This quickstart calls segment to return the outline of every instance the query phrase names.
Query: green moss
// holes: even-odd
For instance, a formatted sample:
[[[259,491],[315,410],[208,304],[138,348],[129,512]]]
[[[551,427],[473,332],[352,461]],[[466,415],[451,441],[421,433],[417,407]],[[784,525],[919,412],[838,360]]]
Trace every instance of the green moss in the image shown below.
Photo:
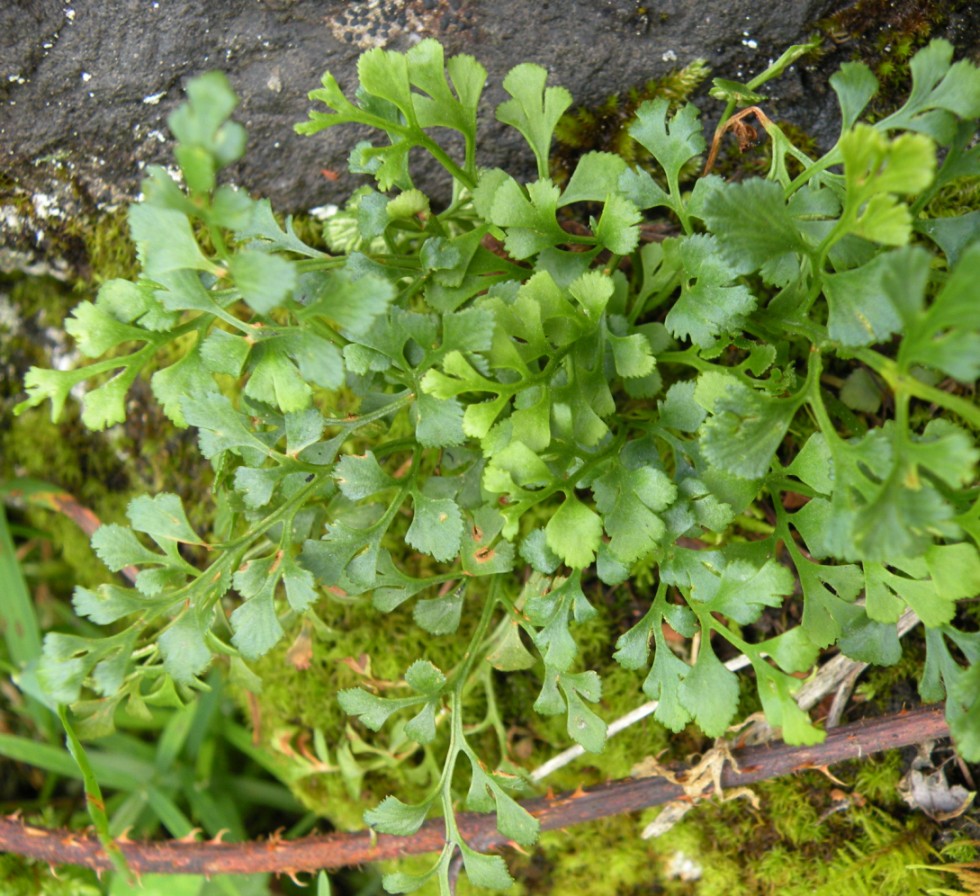
[[[817,22],[815,27],[827,37],[824,47],[810,57],[820,71],[816,76],[824,78],[847,60],[860,61],[868,65],[881,84],[881,89],[872,100],[868,110],[872,119],[887,114],[905,100],[910,82],[908,63],[909,59],[944,27],[957,12],[968,6],[967,0],[859,0]]]
[[[872,893],[882,896],[899,896],[942,883],[942,874],[935,870],[910,870],[909,865],[930,863],[934,857],[932,842],[939,828],[920,814],[894,815],[875,804],[872,797],[885,791],[885,778],[893,794],[899,777],[898,754],[834,769],[846,781],[857,773],[854,787],[843,788],[814,771],[758,786],[760,809],[754,809],[744,800],[701,804],[683,822],[659,839],[660,848],[696,857],[703,870],[695,892],[700,896],[778,893],[787,896],[799,894]],[[876,782],[868,769],[876,769]]]
[[[949,217],[963,215],[980,209],[980,177],[973,176],[957,179],[941,187],[937,193],[925,208],[925,215],[929,218]]]
[[[826,840],[828,833],[821,821],[820,813],[814,800],[801,798],[799,782],[790,778],[773,781],[766,789],[764,798],[766,803],[764,812],[771,818],[774,831],[779,837],[779,841],[787,850],[796,849],[808,844],[818,843]]]
[[[112,278],[135,279],[138,273],[138,264],[134,247],[129,236],[126,209],[101,210],[86,218],[75,218],[69,224],[68,229],[82,242],[87,263],[86,278],[97,285]]]
[[[6,243],[29,259],[39,259],[60,272],[66,281],[82,288],[116,277],[132,277],[137,273],[136,253],[128,235],[125,207],[110,207],[97,204],[84,185],[77,179],[70,162],[59,158],[39,159],[27,182],[15,182],[9,177],[0,176],[0,204],[14,211],[5,232]]]
[[[98,886],[94,872],[85,871],[68,866],[59,868],[56,875],[54,870],[43,862],[34,861],[10,854],[0,855],[0,879],[3,883],[3,896],[100,896],[102,889]]]
[[[623,896],[665,892],[663,888],[668,882],[665,872],[670,857],[665,854],[657,841],[642,840],[636,816],[617,816],[559,831],[545,833],[528,856],[512,853],[507,856],[509,868],[517,880],[515,896],[574,894],[578,896],[604,896],[612,893]],[[461,881],[459,894],[476,894],[481,891]]]
[[[853,781],[853,790],[864,798],[879,806],[898,808],[903,805],[897,789],[904,771],[901,753],[891,752],[870,761],[849,764],[842,769],[841,775]]]
[[[341,827],[361,827],[363,811],[388,793],[397,793],[406,801],[424,795],[439,773],[445,745],[440,737],[426,749],[404,744],[397,724],[369,737],[379,749],[369,753],[359,739],[369,735],[342,713],[335,698],[338,690],[374,682],[398,682],[411,662],[422,655],[446,671],[457,663],[475,613],[465,618],[460,638],[432,638],[413,621],[409,607],[384,615],[363,602],[346,602],[332,598],[323,602],[317,611],[325,626],[313,636],[310,668],[296,669],[288,660],[290,638],[255,666],[265,685],[258,701],[262,742],[285,761],[293,790],[305,804]],[[515,673],[480,672],[465,695],[464,713],[473,746],[492,765],[504,759],[531,770],[571,743],[564,716],[543,717],[530,710],[541,686],[538,670]],[[608,646],[620,613],[596,595],[597,618],[578,628],[583,648],[580,667],[602,669],[603,698],[597,710],[608,722],[644,703],[642,675],[622,669],[608,658]],[[665,729],[648,719],[611,738],[599,762],[586,756],[557,773],[546,782],[557,791],[627,775],[639,759],[665,749],[669,741]],[[499,715],[508,726],[504,756],[495,729],[486,723],[488,686],[492,686]],[[315,743],[318,737],[328,746],[319,769],[297,745]],[[350,666],[357,664],[367,672],[366,658],[370,658],[369,674],[359,676]],[[478,606],[479,593],[467,598]],[[695,750],[701,741],[688,744]]]
[[[473,617],[463,621],[460,638],[433,638],[416,625],[409,610],[400,609],[388,614],[379,613],[366,602],[328,598],[319,605],[317,615],[324,623],[312,636],[312,655],[309,668],[299,669],[287,658],[292,639],[288,638],[254,666],[264,685],[258,703],[263,745],[283,760],[293,790],[304,803],[340,828],[361,827],[363,811],[393,791],[408,802],[426,793],[442,766],[434,757],[442,755],[445,747],[442,736],[426,749],[404,741],[399,723],[385,728],[380,734],[370,733],[371,749],[360,738],[368,734],[342,712],[337,701],[338,690],[376,683],[384,692],[394,693],[409,664],[422,655],[446,671],[460,661],[467,629],[476,623]],[[486,697],[478,686],[469,691],[465,708],[468,722],[479,721],[485,711]],[[305,757],[301,746],[322,737],[326,750],[319,769],[309,750]]]

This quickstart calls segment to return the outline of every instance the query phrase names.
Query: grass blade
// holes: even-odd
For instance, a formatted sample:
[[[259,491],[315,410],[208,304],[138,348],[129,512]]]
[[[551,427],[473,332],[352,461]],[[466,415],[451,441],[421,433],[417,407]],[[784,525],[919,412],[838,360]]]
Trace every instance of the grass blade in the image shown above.
[[[98,781],[82,744],[68,719],[67,707],[59,706],[58,713],[67,737],[67,746],[81,773],[86,796],[88,810],[100,843],[117,871],[131,881],[136,880],[121,849],[111,835],[104,801]]]
[[[2,626],[9,656],[14,664],[21,669],[41,655],[41,635],[32,599],[15,553],[15,548],[3,506],[0,503],[0,598],[0,626]]]
[[[3,504],[0,502],[0,627],[3,631],[9,659],[17,671],[21,671],[37,661],[42,651],[41,634],[33,600],[15,552],[15,547]],[[28,714],[38,730],[44,734],[46,739],[53,742],[56,737],[56,725],[52,713],[35,697],[25,694],[25,706]]]

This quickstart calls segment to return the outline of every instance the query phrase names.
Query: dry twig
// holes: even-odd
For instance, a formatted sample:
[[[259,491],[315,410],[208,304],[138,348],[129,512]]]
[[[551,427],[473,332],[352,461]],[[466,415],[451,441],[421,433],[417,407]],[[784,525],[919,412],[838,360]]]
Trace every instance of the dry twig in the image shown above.
[[[272,872],[286,874],[347,866],[440,850],[444,842],[443,820],[434,818],[411,837],[376,836],[370,831],[311,836],[292,841],[275,838],[244,843],[223,843],[218,838],[208,841],[118,842],[131,868],[137,874],[156,873],[207,874]],[[727,764],[720,774],[720,785],[728,789],[812,768],[820,768],[877,752],[948,736],[942,705],[920,708],[877,719],[863,721],[832,730],[822,744],[800,747],[778,744],[753,747],[733,752],[739,767]],[[591,789],[531,800],[523,804],[539,821],[544,831],[638,810],[685,797],[684,788],[662,777],[613,781]],[[94,835],[38,828],[14,816],[0,819],[0,851],[24,855],[56,865],[69,864],[110,871],[112,864]],[[481,850],[498,849],[509,841],[497,831],[492,815],[469,813],[458,816],[459,831],[473,847]],[[671,769],[678,776],[684,769]]]

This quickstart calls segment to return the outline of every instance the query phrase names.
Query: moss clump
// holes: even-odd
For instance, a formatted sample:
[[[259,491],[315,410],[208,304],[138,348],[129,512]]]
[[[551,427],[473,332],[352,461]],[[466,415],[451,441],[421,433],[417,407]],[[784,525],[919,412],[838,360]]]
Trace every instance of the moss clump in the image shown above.
[[[409,606],[384,615],[365,602],[329,598],[319,607],[320,629],[296,629],[292,638],[310,639],[309,667],[299,669],[290,659],[290,638],[255,666],[264,681],[263,692],[255,698],[262,742],[286,763],[289,785],[304,803],[340,827],[361,827],[363,811],[391,792],[408,801],[422,796],[437,778],[445,745],[440,737],[425,749],[403,739],[402,728],[407,717],[369,736],[376,749],[368,750],[360,738],[369,734],[342,712],[337,702],[337,691],[356,686],[376,687],[380,693],[400,693],[392,688],[415,658],[424,657],[445,671],[458,664],[481,597],[477,591],[467,597],[475,611],[466,615],[458,638],[432,638],[414,622]],[[564,716],[543,717],[530,709],[542,687],[537,670],[502,674],[485,667],[477,672],[465,694],[464,713],[470,742],[489,763],[508,761],[527,769],[534,769],[571,744]],[[594,595],[597,617],[579,628],[582,668],[597,668],[603,677],[603,697],[598,710],[609,722],[643,703],[642,676],[617,666],[608,655],[610,639],[615,640],[619,609],[603,603],[601,595]],[[651,720],[646,720],[611,738],[600,758],[586,756],[547,779],[547,785],[559,791],[626,775],[640,758],[662,751],[668,744],[667,732]],[[490,697],[505,728],[501,731],[487,720]],[[674,738],[674,743],[693,752],[701,742]],[[316,754],[317,742],[327,748]]]
[[[810,57],[818,65],[815,77],[824,79],[848,59],[866,63],[881,83],[881,88],[870,104],[868,112],[871,119],[888,114],[908,96],[910,80],[908,62],[915,53],[941,32],[956,14],[970,6],[967,0],[858,0],[816,23],[816,28],[828,38],[824,48]]]
[[[0,855],[0,879],[4,886],[4,896],[101,896],[103,890],[98,884],[94,873],[70,867],[60,868],[57,873],[45,863],[31,860],[11,854]]]
[[[66,228],[82,242],[86,263],[83,273],[96,286],[112,278],[135,279],[139,270],[134,246],[130,239],[127,220],[127,211],[123,209],[99,210],[90,217],[73,219]]]
[[[933,855],[931,844],[935,826],[922,816],[895,818],[873,804],[856,789],[846,792],[820,774],[812,772],[758,786],[761,808],[757,811],[742,800],[726,804],[704,804],[660,839],[661,847],[695,857],[702,870],[695,892],[700,896],[778,893],[788,896],[838,892],[846,884],[848,894],[873,893],[879,896],[899,896],[942,883],[942,875],[930,870],[909,872],[908,865],[929,862]],[[887,771],[894,774],[892,786],[898,783],[897,769],[889,763]],[[835,770],[847,779],[848,770]]]
[[[370,735],[371,748],[366,743],[368,733],[343,713],[336,698],[339,690],[362,686],[392,695],[407,692],[399,684],[409,664],[422,655],[445,671],[460,661],[468,628],[475,624],[475,618],[464,619],[459,637],[435,638],[423,631],[403,608],[386,615],[374,610],[368,602],[331,597],[323,601],[316,612],[322,624],[316,629],[298,627],[280,646],[254,664],[255,671],[264,681],[254,718],[263,744],[284,764],[286,781],[305,804],[340,828],[361,828],[363,811],[395,791],[405,801],[420,797],[430,789],[442,768],[436,758],[445,752],[445,730],[425,748],[405,739],[403,727],[409,716]],[[470,689],[465,709],[468,722],[477,722],[485,715],[486,695],[479,686]],[[308,639],[306,657],[297,663],[295,638]],[[468,599],[479,602],[478,594]]]
[[[975,212],[980,208],[980,177],[973,176],[957,179],[941,187],[937,193],[925,208],[925,213],[928,218],[935,218],[959,216]]]
[[[38,161],[34,175],[25,184],[0,175],[0,206],[5,212],[4,242],[6,250],[14,252],[9,259],[0,254],[0,269],[9,271],[17,268],[19,262],[28,267],[39,261],[66,282],[83,287],[116,277],[132,278],[137,273],[136,250],[129,239],[125,208],[98,204],[73,172],[71,162],[48,157]]]
[[[579,896],[636,896],[667,891],[666,858],[657,841],[642,840],[635,816],[617,816],[564,830],[544,833],[530,856],[508,855],[508,864],[518,883],[514,890],[515,895],[548,894],[575,894]],[[460,886],[459,894],[478,894],[477,888]]]

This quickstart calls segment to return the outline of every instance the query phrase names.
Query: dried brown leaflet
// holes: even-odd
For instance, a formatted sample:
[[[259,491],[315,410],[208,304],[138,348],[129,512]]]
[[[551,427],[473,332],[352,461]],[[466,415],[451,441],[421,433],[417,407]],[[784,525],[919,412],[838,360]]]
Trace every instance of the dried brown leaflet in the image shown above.
[[[721,125],[715,131],[707,160],[701,176],[707,175],[713,168],[720,146],[721,140],[725,133],[730,131],[735,135],[738,142],[740,151],[744,152],[758,137],[758,130],[744,120],[750,116],[754,115],[761,126],[768,131],[774,124],[758,106],[749,106],[731,116]]]

